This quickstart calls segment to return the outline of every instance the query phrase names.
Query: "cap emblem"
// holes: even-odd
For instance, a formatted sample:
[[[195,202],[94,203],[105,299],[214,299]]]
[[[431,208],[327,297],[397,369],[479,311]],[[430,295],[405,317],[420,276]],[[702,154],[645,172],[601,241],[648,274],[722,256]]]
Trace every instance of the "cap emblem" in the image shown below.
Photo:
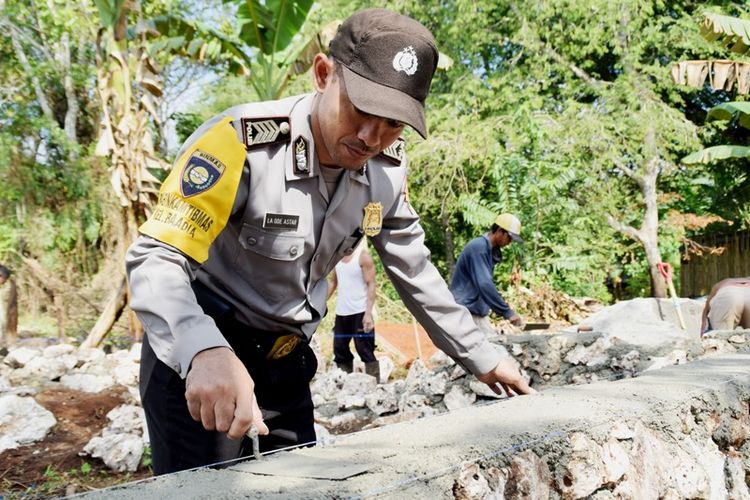
[[[411,76],[417,71],[418,63],[417,55],[412,46],[405,48],[396,54],[393,60],[393,68],[397,71],[402,71],[408,75]]]

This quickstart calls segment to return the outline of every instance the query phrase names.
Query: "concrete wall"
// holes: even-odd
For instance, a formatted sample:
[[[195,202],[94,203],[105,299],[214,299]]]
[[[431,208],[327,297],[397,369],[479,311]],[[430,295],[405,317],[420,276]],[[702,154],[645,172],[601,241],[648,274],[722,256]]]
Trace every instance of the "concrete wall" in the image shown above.
[[[332,445],[264,456],[260,461],[251,460],[220,470],[200,469],[88,494],[85,498],[158,500],[196,498],[522,498],[750,498],[744,477],[750,472],[750,419],[747,412],[750,399],[750,354],[726,354],[646,373],[636,378],[571,387],[550,388],[535,396],[521,397],[344,436]],[[340,480],[322,478],[344,476],[364,469],[362,473]]]

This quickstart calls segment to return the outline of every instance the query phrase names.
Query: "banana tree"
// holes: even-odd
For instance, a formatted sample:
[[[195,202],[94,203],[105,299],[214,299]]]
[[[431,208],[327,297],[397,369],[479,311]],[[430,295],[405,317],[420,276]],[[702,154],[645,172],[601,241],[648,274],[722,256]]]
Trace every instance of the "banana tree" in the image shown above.
[[[137,235],[138,224],[148,216],[158,193],[159,181],[151,172],[161,169],[169,169],[169,165],[156,156],[149,124],[159,122],[157,110],[162,91],[159,69],[152,56],[163,53],[182,55],[194,60],[215,64],[226,64],[230,69],[248,76],[260,99],[275,99],[281,96],[290,77],[307,70],[314,54],[326,45],[335,32],[338,23],[331,23],[314,36],[302,37],[301,30],[312,5],[312,0],[288,1],[226,0],[237,8],[236,23],[229,29],[218,28],[173,15],[165,15],[149,20],[143,19],[137,5],[127,0],[95,0],[102,21],[97,39],[98,91],[102,107],[101,133],[96,152],[111,159],[111,184],[123,210],[116,258],[121,262],[125,250]],[[109,299],[102,314],[84,343],[87,347],[97,345],[121,314],[127,301],[128,288],[123,274]],[[142,335],[142,328],[131,311],[129,318],[130,333],[137,339]],[[128,18],[131,14],[140,17],[135,27],[128,27]]]
[[[719,60],[704,60],[682,61],[672,65],[671,74],[673,81],[678,84],[699,88],[703,87],[707,79],[714,90],[722,90],[742,95],[750,94],[750,62],[721,59]],[[750,54],[750,21],[716,14],[705,14],[700,27],[700,33],[708,41],[718,43],[732,52],[741,55]],[[681,161],[686,164],[707,163],[732,158],[750,158],[750,147],[739,145],[720,145],[703,149],[686,156]],[[714,107],[707,113],[707,120],[720,120],[729,121],[750,130],[750,102],[727,102]]]
[[[707,79],[714,90],[734,91],[738,94],[743,95],[750,93],[750,62],[725,59],[716,60],[699,60],[681,61],[672,65],[671,70],[671,76],[675,83],[698,88],[702,88]],[[740,55],[747,55],[750,50],[750,21],[728,16],[710,13],[705,14],[700,26],[700,33],[708,42],[716,42],[733,53]]]
[[[236,8],[236,16],[231,26],[222,28],[211,27],[204,23],[193,21],[174,15],[162,16],[151,21],[153,28],[164,36],[152,45],[152,50],[167,49],[174,50],[191,59],[205,62],[226,64],[231,71],[248,76],[248,80],[260,100],[269,100],[281,97],[290,78],[308,69],[313,55],[326,46],[338,26],[338,22],[331,23],[315,34],[305,35],[302,30],[314,0],[271,0],[264,2],[256,0],[225,0]]]
[[[682,159],[682,162],[686,164],[707,163],[733,158],[750,158],[750,147],[746,146],[732,145],[720,145],[706,148],[690,154]],[[728,102],[716,106],[709,110],[706,120],[729,121],[745,129],[750,129],[750,102]]]
[[[158,66],[149,55],[145,29],[129,30],[128,20],[131,15],[139,16],[138,4],[125,0],[96,0],[100,21],[96,46],[97,82],[96,91],[99,97],[101,109],[100,133],[94,153],[110,158],[110,182],[120,206],[120,221],[114,225],[117,229],[115,251],[110,257],[121,264],[126,249],[136,236],[138,223],[149,215],[158,193],[159,181],[151,171],[169,169],[168,164],[155,155],[153,138],[149,128],[152,120],[157,123],[159,119],[156,111],[162,90]],[[127,287],[123,268],[102,313],[82,345],[89,347],[97,345],[119,317],[127,301]],[[140,325],[131,313],[129,319],[131,333],[137,339],[143,334]]]

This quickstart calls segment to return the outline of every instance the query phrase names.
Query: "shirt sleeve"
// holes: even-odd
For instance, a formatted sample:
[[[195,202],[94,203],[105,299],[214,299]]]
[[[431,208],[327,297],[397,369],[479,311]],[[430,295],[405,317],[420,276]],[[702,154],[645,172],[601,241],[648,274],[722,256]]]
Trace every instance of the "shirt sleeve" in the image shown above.
[[[506,302],[496,287],[493,279],[491,266],[489,267],[484,255],[478,252],[471,252],[466,256],[469,269],[469,274],[481,297],[489,306],[494,311],[507,319],[513,316],[514,312]]]
[[[228,117],[219,116],[203,125],[186,143],[180,153],[173,169],[162,185],[158,202],[149,218],[140,228],[141,235],[128,249],[125,262],[130,289],[130,306],[144,325],[156,357],[185,378],[195,354],[214,347],[229,347],[228,343],[216,326],[214,320],[206,314],[198,303],[191,285],[198,267],[208,258],[209,250],[217,236],[224,230],[229,218],[247,196],[248,170],[245,166],[245,151]]]
[[[404,187],[392,207],[386,207],[382,227],[379,234],[371,237],[371,241],[381,260],[385,270],[404,303],[417,320],[425,329],[436,346],[450,356],[466,370],[476,375],[488,373],[496,367],[502,356],[475,325],[467,309],[457,304],[447,285],[435,267],[431,264],[429,251],[424,244],[424,232],[417,215],[407,201]],[[407,183],[404,175],[403,184]]]
[[[185,379],[193,358],[198,352],[215,347],[229,347],[228,343],[216,326],[214,320],[205,314],[198,303],[191,286],[198,265],[175,248],[147,236],[141,236],[131,245],[126,256],[126,265],[131,295],[130,306],[135,312],[149,335],[149,342],[157,357]]]

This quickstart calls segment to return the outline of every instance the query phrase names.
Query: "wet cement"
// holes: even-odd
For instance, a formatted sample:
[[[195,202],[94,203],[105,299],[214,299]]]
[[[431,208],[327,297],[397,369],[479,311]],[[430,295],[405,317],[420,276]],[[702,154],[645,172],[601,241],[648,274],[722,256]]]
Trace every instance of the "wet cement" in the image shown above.
[[[573,431],[593,435],[606,433],[615,422],[660,422],[663,416],[696,405],[702,405],[719,414],[750,393],[750,354],[727,354],[708,358],[689,364],[648,372],[636,378],[578,386],[552,388],[533,396],[518,397],[478,407],[470,407],[441,415],[370,430],[342,437],[334,445],[285,452],[263,457],[262,464],[251,460],[219,470],[203,469],[178,473],[124,486],[90,493],[75,498],[153,500],[196,498],[226,499],[245,498],[453,498],[452,488],[460,470],[468,463],[502,463],[521,450],[534,449],[537,454],[548,453],[556,454],[569,445],[567,438]],[[367,470],[345,479],[319,479],[328,476],[345,477],[359,469]],[[282,475],[267,475],[258,472],[275,471]]]

